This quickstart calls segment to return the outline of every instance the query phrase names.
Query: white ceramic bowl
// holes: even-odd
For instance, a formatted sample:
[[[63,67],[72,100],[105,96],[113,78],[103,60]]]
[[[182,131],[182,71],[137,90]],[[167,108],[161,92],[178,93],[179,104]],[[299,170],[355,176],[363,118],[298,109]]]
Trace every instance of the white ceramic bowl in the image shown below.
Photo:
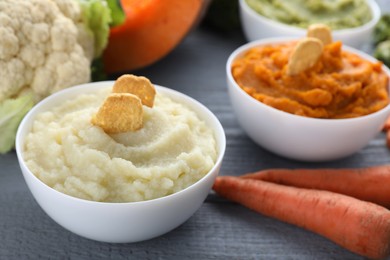
[[[306,29],[288,25],[284,23],[267,18],[261,15],[248,6],[245,0],[239,0],[239,9],[241,22],[244,33],[248,41],[253,41],[261,39],[279,37],[293,37],[297,38],[306,35]],[[333,30],[333,39],[342,41],[345,45],[360,49],[371,42],[372,37],[371,37],[375,26],[381,17],[381,12],[379,7],[375,0],[366,0],[371,9],[373,17],[371,21],[359,27],[348,29]]]
[[[26,182],[35,199],[42,208],[52,219],[65,228],[81,236],[98,241],[118,243],[127,242],[135,242],[150,239],[163,234],[177,227],[191,217],[201,205],[208,194],[215,179],[219,172],[225,150],[226,141],[224,131],[218,119],[204,106],[192,98],[173,90],[164,87],[156,86],[157,91],[165,94],[173,99],[186,105],[194,110],[214,131],[217,141],[218,156],[215,166],[199,181],[183,190],[168,196],[143,202],[117,203],[106,203],[89,201],[69,196],[52,189],[37,178],[27,167],[23,159],[23,147],[25,139],[31,128],[35,117],[38,113],[49,110],[57,104],[83,93],[89,93],[100,89],[112,87],[113,81],[107,81],[82,85],[63,90],[45,99],[38,104],[25,116],[18,129],[16,140],[16,151],[21,169]]]
[[[290,41],[292,38],[274,38],[272,39],[258,40],[244,45],[234,51],[228,59],[226,66],[227,80],[228,90],[231,102],[238,121],[249,137],[259,145],[276,154],[289,158],[304,161],[327,161],[342,158],[350,155],[356,152],[368,144],[370,140],[380,132],[386,119],[390,114],[390,105],[377,112],[368,115],[355,118],[343,119],[322,119],[310,118],[291,114],[274,108],[264,104],[255,99],[245,92],[235,81],[231,72],[231,67],[232,63],[236,58],[240,57],[250,49],[254,47],[274,43]],[[362,52],[352,48],[344,46],[343,49],[357,54],[363,58],[372,61],[376,61],[374,58]],[[390,70],[384,67],[385,72],[390,76]]]

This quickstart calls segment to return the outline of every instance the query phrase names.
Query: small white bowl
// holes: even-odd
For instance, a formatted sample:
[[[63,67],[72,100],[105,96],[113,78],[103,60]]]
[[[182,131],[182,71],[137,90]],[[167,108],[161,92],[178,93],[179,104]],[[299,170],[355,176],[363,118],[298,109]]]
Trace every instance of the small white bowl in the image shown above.
[[[239,0],[239,9],[241,22],[244,33],[248,41],[253,41],[261,39],[279,37],[292,37],[297,38],[306,35],[306,29],[288,25],[284,23],[267,18],[258,13],[248,6],[245,0]],[[332,34],[335,40],[341,40],[345,45],[360,49],[371,42],[374,28],[381,16],[381,12],[379,7],[375,0],[366,0],[372,11],[372,20],[364,25],[358,27],[347,29],[334,30]]]
[[[226,65],[226,69],[228,90],[233,109],[237,119],[241,126],[251,139],[259,145],[276,154],[292,159],[303,161],[326,161],[338,159],[348,156],[358,151],[368,144],[370,140],[376,136],[381,130],[387,117],[390,115],[390,105],[374,113],[368,115],[355,118],[343,119],[322,119],[310,118],[296,115],[285,112],[264,104],[250,96],[237,84],[232,75],[231,70],[233,61],[242,56],[250,49],[254,47],[274,43],[280,43],[293,40],[290,38],[275,38],[260,40],[248,43],[235,50],[229,57]],[[343,45],[343,49],[356,54],[367,60],[375,62],[376,60],[370,56],[360,51]],[[384,70],[390,77],[390,70],[384,66]]]
[[[113,85],[113,81],[106,81],[81,85],[63,90],[50,96],[35,106],[25,117],[19,127],[16,138],[16,151],[21,169],[26,182],[34,198],[46,213],[55,221],[66,229],[79,235],[93,240],[116,243],[136,242],[153,238],[159,236],[172,230],[188,220],[202,204],[209,192],[215,179],[219,172],[225,150],[226,143],[224,131],[218,119],[207,108],[197,101],[181,93],[164,87],[156,86],[157,91],[168,96],[172,99],[189,107],[199,115],[214,132],[217,141],[218,157],[215,165],[202,179],[185,189],[173,194],[160,198],[147,201],[123,203],[108,203],[89,201],[69,196],[58,191],[48,186],[38,179],[28,168],[23,159],[23,149],[26,135],[30,132],[34,119],[38,113],[49,110],[57,104],[81,94],[94,92],[101,89],[108,88]]]

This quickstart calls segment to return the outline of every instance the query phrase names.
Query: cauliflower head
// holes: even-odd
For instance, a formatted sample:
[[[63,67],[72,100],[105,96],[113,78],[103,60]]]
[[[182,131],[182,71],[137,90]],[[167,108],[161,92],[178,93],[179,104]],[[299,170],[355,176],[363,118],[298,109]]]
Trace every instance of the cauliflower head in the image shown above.
[[[37,101],[59,90],[90,81],[92,60],[100,55],[107,44],[111,19],[111,12],[105,0],[0,0],[0,126],[0,153],[4,153],[13,148],[17,127],[24,116]]]
[[[94,51],[94,38],[84,25],[81,14],[81,8],[78,2],[73,0],[2,0],[0,6],[0,53],[0,101],[16,96],[24,88],[30,88],[36,96],[37,100],[49,95],[63,88],[87,82],[90,80],[90,66]]]

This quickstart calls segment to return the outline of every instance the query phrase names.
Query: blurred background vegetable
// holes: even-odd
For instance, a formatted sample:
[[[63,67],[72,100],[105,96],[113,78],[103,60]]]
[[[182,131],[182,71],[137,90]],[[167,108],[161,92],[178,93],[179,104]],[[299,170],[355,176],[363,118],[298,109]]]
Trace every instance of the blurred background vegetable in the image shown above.
[[[385,40],[387,41],[380,42],[377,46],[374,51],[374,55],[377,59],[381,61],[388,67],[390,67],[390,40]]]
[[[390,39],[390,14],[385,14],[383,15],[382,15],[376,26],[374,30],[374,34],[373,36],[374,40],[374,44],[376,45],[383,41],[388,40]]]
[[[26,94],[12,99],[7,99],[0,103],[0,134],[1,132],[0,141],[0,152],[4,153],[10,150],[14,146],[15,140],[15,134],[17,130],[18,126],[20,122],[23,118],[26,113],[33,107],[34,103],[33,96],[30,94]]]
[[[105,71],[109,74],[120,73],[126,72],[145,67],[152,64],[165,56],[173,50],[184,38],[188,33],[197,23],[208,4],[209,0],[138,0],[120,0],[126,15],[124,24],[111,28],[108,45],[104,52],[103,57]]]
[[[383,62],[386,66],[390,67],[390,14],[384,14],[379,21],[374,30],[373,41],[374,39],[374,57]]]

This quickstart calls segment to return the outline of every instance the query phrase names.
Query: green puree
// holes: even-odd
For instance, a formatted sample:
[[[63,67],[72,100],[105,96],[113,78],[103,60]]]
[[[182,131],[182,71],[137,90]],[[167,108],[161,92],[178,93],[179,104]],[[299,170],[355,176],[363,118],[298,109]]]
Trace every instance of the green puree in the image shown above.
[[[339,29],[350,28],[360,26],[370,21],[372,17],[371,11],[365,0],[246,0],[247,4],[258,13],[273,20],[279,21],[286,24],[305,28],[314,23],[325,23],[333,29]]]

